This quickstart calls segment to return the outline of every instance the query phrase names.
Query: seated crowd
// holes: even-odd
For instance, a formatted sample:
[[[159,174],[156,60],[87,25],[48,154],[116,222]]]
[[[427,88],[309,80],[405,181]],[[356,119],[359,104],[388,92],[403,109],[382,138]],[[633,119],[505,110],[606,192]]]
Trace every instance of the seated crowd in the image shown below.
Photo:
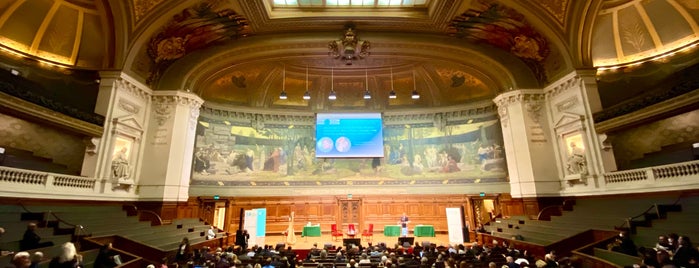
[[[699,251],[692,243],[689,237],[673,233],[666,235],[660,235],[655,246],[651,247],[639,247],[636,255],[642,258],[641,267],[652,267],[656,268],[663,267],[667,268],[678,267],[699,267]]]
[[[423,246],[418,243],[414,245],[407,244],[388,247],[383,243],[376,245],[369,243],[367,247],[351,245],[346,248],[329,244],[319,249],[316,243],[310,250],[295,250],[290,247],[284,248],[284,245],[270,246],[254,246],[248,249],[237,247],[230,247],[226,250],[219,248],[212,250],[206,247],[189,251],[184,247],[180,247],[186,250],[178,252],[175,263],[168,265],[171,267],[175,266],[221,268],[235,267],[264,268],[274,267],[279,268],[311,267],[315,268],[330,267],[410,267],[418,268],[505,267],[511,268],[526,267],[572,267],[569,260],[556,261],[555,252],[548,253],[544,260],[536,260],[526,252],[522,252],[510,246],[500,245],[496,240],[492,246],[482,246],[475,243],[468,246],[461,245],[451,246],[437,246],[433,244]]]

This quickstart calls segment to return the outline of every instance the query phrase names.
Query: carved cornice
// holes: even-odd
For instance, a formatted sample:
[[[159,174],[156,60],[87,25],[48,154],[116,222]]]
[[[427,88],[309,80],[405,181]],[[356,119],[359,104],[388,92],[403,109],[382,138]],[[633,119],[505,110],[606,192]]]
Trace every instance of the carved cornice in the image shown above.
[[[594,70],[583,69],[581,70],[577,70],[565,76],[557,81],[546,87],[544,89],[547,98],[553,98],[562,93],[574,88],[581,88],[586,79],[593,81],[595,81],[595,75]]]
[[[197,96],[191,93],[184,93],[177,91],[157,91],[152,97],[153,110],[155,119],[159,126],[163,126],[168,119],[172,117],[172,114],[176,105],[186,106],[190,109],[189,120],[189,124],[190,128],[194,128],[197,119],[199,115],[199,110],[204,101]]]
[[[435,118],[439,118],[441,123],[447,124],[470,120],[479,121],[492,119],[496,115],[497,107],[491,101],[484,101],[467,105],[448,107],[441,107],[437,109],[413,110],[393,110],[383,112],[384,124],[388,126],[392,125],[415,124],[425,123],[430,124],[435,124]],[[235,107],[219,105],[211,103],[202,106],[200,115],[205,117],[247,124],[253,124],[261,122],[266,125],[275,124],[292,124],[300,126],[311,126],[315,124],[315,112],[295,112],[284,110],[257,109],[246,107]]]
[[[523,89],[519,90],[509,91],[499,95],[492,101],[496,103],[498,108],[501,107],[507,107],[514,104],[539,103],[545,99],[545,94],[540,90],[535,89],[531,90]]]
[[[144,86],[140,86],[120,77],[115,80],[115,87],[119,90],[124,92],[141,100],[146,101],[149,99],[152,94],[151,91]]]

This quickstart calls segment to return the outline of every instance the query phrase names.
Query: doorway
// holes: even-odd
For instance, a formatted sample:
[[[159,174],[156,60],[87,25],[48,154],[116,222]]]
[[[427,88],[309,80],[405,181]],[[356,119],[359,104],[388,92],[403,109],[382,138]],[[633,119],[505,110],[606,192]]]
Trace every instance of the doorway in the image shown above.
[[[361,226],[359,224],[361,221],[361,200],[355,199],[344,199],[339,201],[340,208],[339,225],[340,227],[341,225],[342,231],[346,233],[350,224],[354,224],[355,230],[361,230]]]

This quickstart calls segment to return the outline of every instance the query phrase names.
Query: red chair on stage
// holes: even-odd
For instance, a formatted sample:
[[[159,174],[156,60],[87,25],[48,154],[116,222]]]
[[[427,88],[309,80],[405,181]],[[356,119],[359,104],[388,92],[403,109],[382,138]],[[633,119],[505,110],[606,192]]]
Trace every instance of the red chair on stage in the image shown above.
[[[331,224],[331,234],[333,241],[337,241],[337,237],[342,237],[343,239],[343,233],[338,230],[337,228],[337,224]]]
[[[373,240],[373,224],[369,224],[368,227],[368,229],[366,229],[362,232],[361,237],[363,238],[367,237],[369,242]]]
[[[352,223],[351,222],[348,226],[348,231],[347,233],[349,237],[354,238],[357,233],[355,227],[356,226]]]

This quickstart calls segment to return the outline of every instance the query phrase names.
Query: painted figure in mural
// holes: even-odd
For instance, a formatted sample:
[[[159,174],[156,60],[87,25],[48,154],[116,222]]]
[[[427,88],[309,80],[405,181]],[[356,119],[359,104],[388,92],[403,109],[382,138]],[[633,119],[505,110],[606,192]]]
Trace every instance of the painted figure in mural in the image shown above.
[[[491,158],[490,155],[492,152],[492,147],[488,146],[484,143],[483,142],[478,150],[478,152],[479,160],[481,164],[485,163],[486,160],[490,158]]]
[[[112,164],[113,178],[120,179],[128,178],[130,175],[130,168],[129,161],[127,155],[127,148],[123,147],[119,152],[115,154],[113,161],[112,159]]]
[[[282,163],[282,157],[283,152],[282,152],[281,148],[274,148],[272,152],[265,162],[263,171],[271,171],[278,172],[280,167]]]
[[[584,153],[584,149],[577,146],[575,142],[570,142],[570,154],[567,160],[567,168],[568,174],[580,174],[585,172],[586,163]]]
[[[210,164],[208,157],[202,148],[198,148],[197,152],[195,153],[194,162],[194,168],[195,172],[203,174],[206,174],[207,172],[206,170],[209,168]]]
[[[289,224],[287,230],[285,231],[286,233],[286,243],[290,245],[294,245],[296,242],[296,238],[294,228],[295,212],[292,211],[289,218]]]
[[[442,172],[448,173],[460,171],[461,169],[458,167],[457,162],[452,156],[447,154],[447,161],[445,165],[443,167]]]

